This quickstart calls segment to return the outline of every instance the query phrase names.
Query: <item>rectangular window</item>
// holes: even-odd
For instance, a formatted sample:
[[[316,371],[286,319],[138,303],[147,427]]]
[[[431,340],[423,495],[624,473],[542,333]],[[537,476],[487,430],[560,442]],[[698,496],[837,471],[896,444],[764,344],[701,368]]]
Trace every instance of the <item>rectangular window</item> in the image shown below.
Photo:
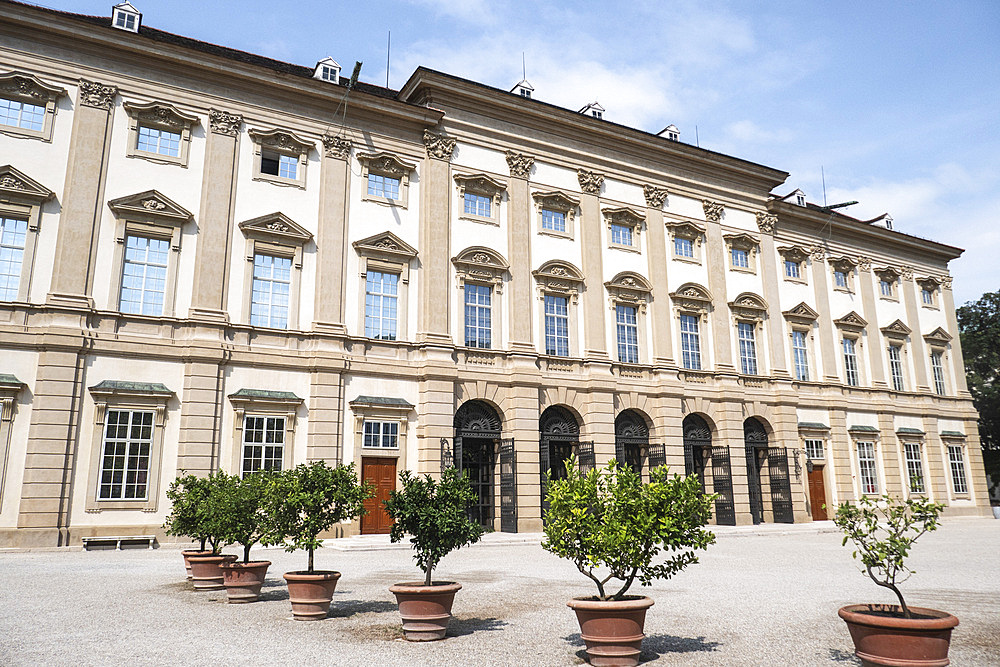
[[[0,124],[36,131],[42,131],[44,124],[45,107],[30,104],[18,101],[0,98]]]
[[[882,296],[887,297],[893,297],[893,283],[890,281],[884,279],[880,281],[880,292]]]
[[[545,338],[546,354],[557,356],[569,356],[569,335],[568,302],[566,297],[546,295],[544,300],[545,316]]]
[[[809,381],[809,370],[806,333],[803,331],[792,331],[792,345],[794,361],[796,379],[802,381]]]
[[[491,199],[489,197],[468,192],[464,193],[464,213],[484,217],[491,217]]]
[[[560,232],[566,232],[566,216],[565,212],[546,209],[542,209],[541,213],[542,219],[542,229]]]
[[[901,346],[897,345],[889,345],[888,352],[893,387],[895,391],[905,391],[903,373],[901,358]]]
[[[382,197],[393,200],[399,200],[399,196],[400,179],[375,173],[369,173],[368,178],[368,195]]]
[[[879,490],[875,456],[874,443],[870,442],[857,442],[858,453],[859,473],[862,494],[878,494]]]
[[[904,454],[909,483],[909,490],[913,493],[924,493],[925,491],[921,450],[921,445],[918,443],[904,443]]]
[[[339,73],[336,68],[325,65],[321,66],[321,77],[323,81],[337,82],[338,77]]]
[[[731,248],[731,259],[733,267],[742,268],[749,268],[749,255],[748,251],[736,248]]]
[[[700,342],[698,318],[692,315],[682,314],[680,316],[681,340],[682,362],[683,368],[694,370],[701,370]]]
[[[158,316],[163,314],[169,249],[169,240],[130,236],[126,236],[119,310],[124,313]]]
[[[811,459],[817,459],[821,460],[825,458],[824,449],[824,441],[820,439],[805,439],[805,448],[807,457]]]
[[[616,308],[617,337],[619,361],[623,363],[639,363],[639,355],[637,331],[637,307],[618,304]]]
[[[281,470],[284,457],[285,417],[252,416],[248,415],[244,419],[243,438],[242,471],[243,475],[259,470]]]
[[[146,500],[153,429],[153,411],[107,410],[103,444],[98,494],[98,500]]]
[[[17,299],[21,277],[27,229],[27,221],[9,218],[0,218],[0,300],[11,301]]]
[[[843,271],[838,270],[834,272],[834,279],[835,287],[847,289],[848,285],[848,280],[847,273]]]
[[[465,299],[465,345],[468,347],[483,348],[487,349],[491,348],[491,333],[492,329],[491,316],[491,290],[490,286],[466,283],[464,287]]]
[[[860,382],[857,357],[856,352],[856,347],[854,339],[848,338],[844,338],[842,342],[846,379],[848,385],[853,386],[859,386]]]
[[[131,31],[135,29],[136,15],[121,11],[116,13],[116,26]]]
[[[291,279],[291,258],[279,257],[255,253],[252,286],[250,322],[253,326],[269,327],[285,330],[288,326]]]
[[[786,277],[796,279],[800,278],[800,267],[799,263],[791,260],[785,260],[785,273]]]
[[[264,174],[295,180],[297,176],[298,157],[289,155],[281,154],[269,151],[263,151],[261,154],[260,171]]]
[[[934,293],[932,289],[922,288],[921,293],[922,303],[926,305],[933,305],[934,301]]]
[[[397,320],[398,288],[399,274],[368,270],[366,276],[365,331],[365,335],[370,338],[386,340],[397,340]]]
[[[632,246],[633,244],[633,232],[632,228],[626,225],[616,224],[611,224],[611,235],[612,243],[621,245]]]
[[[681,257],[692,258],[694,257],[693,248],[693,244],[691,240],[686,238],[675,237],[674,242],[674,251],[676,256]]]
[[[746,375],[757,375],[758,369],[756,356],[755,333],[755,328],[753,324],[745,322],[740,322],[737,324],[741,366],[742,373]]]
[[[366,421],[364,423],[364,433],[363,448],[398,449],[399,422],[386,421]]]
[[[956,494],[968,494],[968,489],[966,475],[964,456],[964,448],[959,445],[951,445],[947,447],[953,485],[953,489]]]
[[[936,394],[941,395],[946,395],[946,391],[942,358],[942,353],[938,352],[933,352],[930,357],[935,389]]]
[[[137,149],[141,151],[165,155],[173,157],[179,157],[181,136],[180,134],[150,127],[140,126],[138,128]]]

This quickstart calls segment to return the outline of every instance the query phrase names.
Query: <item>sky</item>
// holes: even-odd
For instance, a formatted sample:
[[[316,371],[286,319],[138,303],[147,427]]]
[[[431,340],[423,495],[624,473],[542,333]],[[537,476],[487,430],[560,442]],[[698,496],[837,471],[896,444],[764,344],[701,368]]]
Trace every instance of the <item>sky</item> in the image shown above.
[[[865,220],[889,212],[896,230],[967,249],[950,267],[957,306],[1000,287],[1000,3],[995,0],[824,1],[788,0],[714,2],[635,0],[625,3],[535,0],[370,0],[363,2],[279,1],[132,0],[149,26],[307,66],[330,54],[349,74],[355,61],[364,61],[361,80],[386,84],[387,36],[391,30],[390,87],[398,89],[420,65],[509,90],[522,76],[522,55],[535,98],[576,110],[595,100],[606,108],[605,119],[656,133],[670,123],[681,129],[681,141],[784,170],[792,175],[775,193],[782,195],[800,187],[814,203],[860,202],[840,211]],[[110,15],[111,1],[44,0],[44,6],[87,14]]]

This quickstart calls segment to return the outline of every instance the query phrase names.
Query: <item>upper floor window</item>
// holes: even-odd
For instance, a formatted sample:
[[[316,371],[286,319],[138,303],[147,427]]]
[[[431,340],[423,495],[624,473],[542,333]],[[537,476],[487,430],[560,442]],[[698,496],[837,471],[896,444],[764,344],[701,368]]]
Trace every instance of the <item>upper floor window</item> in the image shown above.
[[[407,333],[407,311],[410,264],[417,256],[417,250],[390,232],[383,232],[352,243],[359,255],[361,281],[357,321],[367,337],[382,340],[405,340]]]
[[[893,387],[895,391],[905,391],[901,353],[901,345],[897,345],[893,344],[888,346],[888,353],[890,364],[890,368]]]
[[[848,279],[848,275],[846,271],[838,270],[834,270],[834,283],[835,287],[846,289],[849,287]]]
[[[790,278],[797,279],[801,277],[800,270],[800,263],[792,260],[786,259],[784,263],[785,269],[785,277]]]
[[[852,292],[854,288],[853,282],[855,268],[857,264],[854,260],[845,256],[838,258],[830,258],[829,263],[833,272],[833,286],[835,290],[841,291]]]
[[[169,240],[128,235],[125,240],[125,246],[119,306],[119,310],[124,313],[158,316],[163,315],[169,260]]]
[[[135,7],[128,2],[124,2],[113,7],[113,20],[112,25],[116,28],[123,30],[134,32],[138,32],[141,19],[141,15]]]
[[[369,173],[367,192],[369,196],[380,197],[394,201],[400,199],[400,179],[382,174],[376,173]]]
[[[804,283],[806,281],[805,270],[809,256],[809,252],[804,248],[800,246],[785,246],[776,248],[783,260],[784,268],[784,279],[787,281]]]
[[[248,264],[244,276],[244,291],[243,312],[252,326],[286,329],[298,329],[299,288],[301,281],[303,247],[312,240],[313,234],[280,212],[276,212],[240,223],[239,228],[246,238],[246,256]]]
[[[674,253],[676,257],[694,258],[694,245],[691,239],[687,238],[675,237],[674,242]]]
[[[842,346],[845,369],[846,381],[849,386],[860,386],[860,379],[858,363],[858,359],[856,351],[856,344],[853,338],[844,337],[842,340]]]
[[[562,232],[567,232],[566,221],[566,213],[562,211],[558,211],[550,209],[543,208],[541,212],[541,226],[543,230]]]
[[[367,181],[367,189],[362,199],[384,205],[404,208],[408,206],[408,188],[411,175],[416,168],[415,164],[405,161],[390,153],[379,152],[377,153],[361,153],[356,157],[362,166],[362,177]]]
[[[492,288],[487,285],[466,282],[464,286],[465,302],[465,346],[486,349],[491,348],[492,328]]]
[[[684,220],[682,221],[667,221],[667,226],[670,230],[673,242],[670,246],[673,252],[671,258],[683,261],[696,263],[700,261],[700,251],[705,233],[705,229],[692,221]]]
[[[464,196],[464,211],[466,214],[475,215],[483,217],[491,217],[491,198],[482,195],[466,192]]]
[[[160,154],[177,158],[180,154],[180,147],[181,135],[177,133],[150,127],[140,126],[138,130],[138,150],[147,152]]]
[[[935,351],[931,353],[930,357],[934,383],[935,393],[942,396],[946,395],[946,390],[942,357],[943,353]]]
[[[0,124],[40,132],[44,128],[45,108],[25,102],[0,98]]]
[[[279,177],[291,180],[296,180],[298,171],[298,162],[297,157],[265,150],[261,152],[260,167],[260,173]]]
[[[793,330],[792,335],[792,345],[794,366],[796,379],[802,381],[808,381],[810,376],[809,371],[807,343],[807,335],[805,331],[799,330]]]
[[[893,297],[894,295],[893,284],[890,280],[882,279],[880,281],[880,295],[884,297]]]
[[[617,207],[615,208],[604,208],[602,212],[608,228],[609,242],[611,247],[635,251],[638,251],[639,239],[646,217],[630,207]]]
[[[731,251],[731,262],[733,267],[738,268],[749,268],[749,253],[745,250],[733,248]]]
[[[925,488],[921,450],[922,448],[920,443],[912,442],[906,442],[904,445],[904,452],[908,481],[909,491],[912,493],[925,493]]]
[[[399,430],[400,423],[397,421],[378,421],[365,419],[363,425],[363,448],[391,449],[399,449]]]
[[[280,471],[285,457],[285,448],[286,418],[277,416],[255,415],[244,415],[241,470],[241,476],[260,470],[271,470]]]
[[[341,66],[332,58],[328,56],[322,60],[318,61],[314,69],[313,77],[322,81],[338,84],[341,70]]]
[[[682,365],[685,369],[696,370],[701,370],[702,366],[701,362],[700,345],[699,319],[696,315],[681,313],[680,318]]]
[[[613,244],[629,246],[633,246],[633,239],[632,228],[628,226],[620,224],[611,224],[611,239]]]
[[[756,352],[755,331],[755,327],[753,323],[747,322],[738,322],[737,326],[740,356],[741,368],[742,373],[746,375],[756,375],[758,371]]]
[[[616,329],[619,361],[623,363],[639,363],[638,329],[637,324],[637,307],[628,305],[616,304]]]
[[[308,154],[313,147],[312,143],[295,135],[290,131],[275,129],[263,131],[252,128],[249,133],[254,145],[254,156],[255,162],[254,179],[275,184],[306,188],[306,170],[308,162]]]
[[[954,494],[966,494],[969,492],[966,475],[966,471],[964,455],[964,447],[960,445],[948,445],[948,455],[951,473]]]
[[[569,331],[568,298],[564,296],[545,294],[544,299],[544,312],[545,340],[546,354],[557,356],[569,356]]]
[[[929,278],[918,281],[921,289],[921,302],[923,306],[934,308],[937,307],[937,300],[939,289],[937,281],[932,278]]]
[[[281,329],[288,329],[292,263],[291,258],[259,254],[255,254],[253,261],[252,292],[250,319],[251,325]]]
[[[723,237],[729,249],[729,262],[730,268],[734,270],[753,273],[756,268],[755,263],[755,258],[758,246],[758,240],[749,234],[743,233],[737,234],[728,234]]]
[[[873,442],[857,442],[859,473],[859,482],[861,486],[861,492],[866,495],[877,495],[879,491],[878,477],[875,454],[875,446]]]
[[[499,225],[499,209],[503,194],[507,187],[507,183],[484,173],[470,175],[457,175],[453,177],[458,187],[459,195],[463,200],[461,217],[473,221]]]
[[[370,338],[385,340],[397,340],[397,319],[399,274],[373,270],[368,270],[366,277],[365,310],[365,335]]]
[[[0,301],[15,301],[18,297],[22,273],[22,268],[28,225],[26,220],[4,217],[0,217]]]
[[[129,118],[129,134],[126,155],[166,164],[187,166],[192,128],[200,121],[197,116],[182,112],[170,104],[155,102],[140,104],[128,100],[122,105]]]
[[[26,137],[50,141],[52,137],[53,122],[57,109],[56,101],[67,93],[64,89],[48,85],[33,75],[19,72],[0,73],[0,133],[21,137]]]

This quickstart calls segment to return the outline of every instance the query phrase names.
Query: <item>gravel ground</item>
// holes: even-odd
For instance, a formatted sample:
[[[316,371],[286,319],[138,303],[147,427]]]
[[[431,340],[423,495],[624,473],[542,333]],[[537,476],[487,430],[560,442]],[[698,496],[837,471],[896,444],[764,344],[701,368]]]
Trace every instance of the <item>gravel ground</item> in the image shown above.
[[[272,560],[261,603],[228,606],[224,591],[196,593],[186,581],[179,550],[167,547],[154,550],[7,552],[0,555],[0,663],[7,665],[186,664],[475,665],[573,665],[585,662],[574,614],[564,604],[570,597],[594,593],[572,565],[543,551],[537,544],[484,544],[454,552],[443,560],[439,577],[462,582],[447,639],[423,645],[402,640],[398,611],[387,586],[419,577],[408,550],[322,549],[317,554],[317,566],[343,572],[329,617],[321,622],[293,621],[281,572],[304,568],[306,555],[271,549],[254,550],[257,557]],[[860,602],[892,602],[892,594],[879,589],[858,572],[838,534],[814,524],[787,530],[727,530],[696,564],[672,579],[641,590],[656,600],[647,618],[643,662],[652,665],[858,665],[846,627],[835,613],[841,605]],[[1000,664],[1000,521],[989,519],[951,519],[937,532],[923,537],[911,557],[917,573],[903,587],[909,604],[946,609],[962,621],[952,637],[951,659],[957,667]]]

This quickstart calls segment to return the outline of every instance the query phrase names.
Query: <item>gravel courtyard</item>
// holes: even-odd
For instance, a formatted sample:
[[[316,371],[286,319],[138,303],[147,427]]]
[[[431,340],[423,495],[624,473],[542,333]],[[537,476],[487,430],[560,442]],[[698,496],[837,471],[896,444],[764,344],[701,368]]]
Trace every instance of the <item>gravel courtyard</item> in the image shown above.
[[[544,552],[536,542],[508,543],[509,536],[489,535],[485,543],[446,556],[438,575],[462,582],[448,639],[428,645],[402,641],[399,617],[388,585],[419,577],[408,549],[388,548],[382,538],[356,538],[317,552],[317,567],[343,572],[328,619],[313,623],[293,621],[281,572],[304,568],[306,555],[273,549],[255,549],[256,557],[272,560],[261,603],[227,606],[224,592],[196,593],[186,581],[179,549],[168,546],[156,550],[0,552],[0,663],[7,665],[210,664],[229,665],[582,665],[583,648],[575,618],[564,602],[574,595],[592,595],[591,584],[569,563]],[[656,601],[647,619],[643,661],[651,665],[857,665],[847,630],[835,611],[847,603],[894,600],[861,575],[831,524],[720,529],[717,541],[696,565],[671,580],[638,590]],[[909,604],[947,610],[961,619],[952,639],[951,662],[958,667],[1000,664],[1000,520],[954,518],[918,543],[911,561],[917,572],[902,588]]]

